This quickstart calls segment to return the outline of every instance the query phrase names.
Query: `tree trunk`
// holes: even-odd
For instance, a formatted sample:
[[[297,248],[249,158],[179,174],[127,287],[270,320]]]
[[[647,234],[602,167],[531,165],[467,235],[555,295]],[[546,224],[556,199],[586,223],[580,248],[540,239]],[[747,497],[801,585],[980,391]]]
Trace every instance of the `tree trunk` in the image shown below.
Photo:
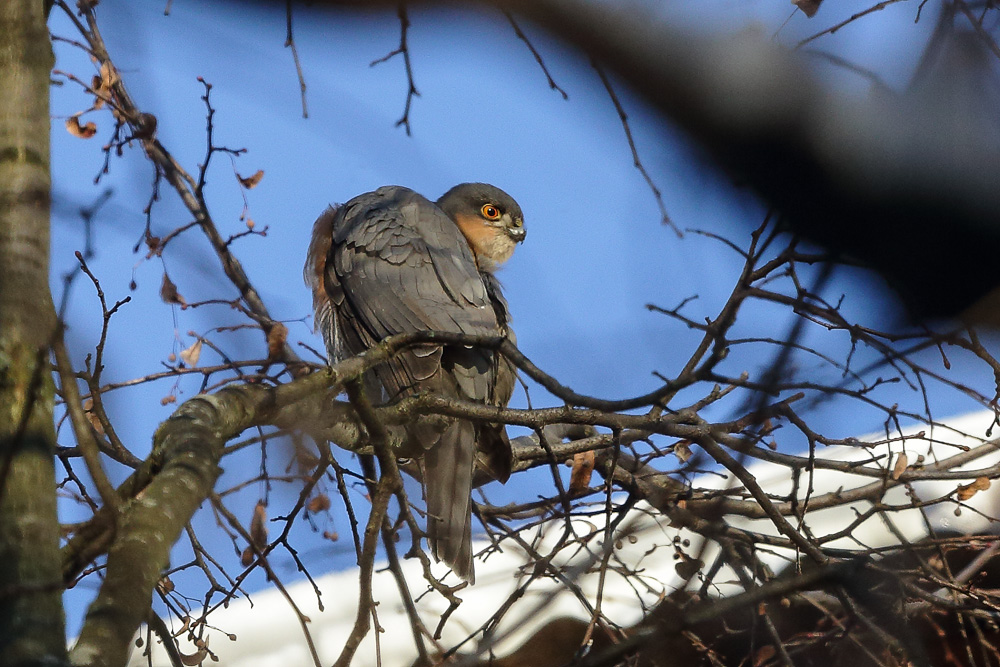
[[[3,0],[0,4],[0,232],[0,664],[11,667],[64,664],[66,657],[54,467],[53,385],[48,352],[56,324],[48,284],[50,179],[49,168],[49,79],[53,58],[46,26],[44,0]]]

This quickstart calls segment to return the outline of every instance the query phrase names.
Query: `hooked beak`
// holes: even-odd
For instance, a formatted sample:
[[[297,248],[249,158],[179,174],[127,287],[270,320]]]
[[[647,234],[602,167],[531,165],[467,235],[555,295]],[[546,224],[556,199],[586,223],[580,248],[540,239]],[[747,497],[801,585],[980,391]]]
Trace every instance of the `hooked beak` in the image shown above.
[[[519,243],[523,242],[526,236],[526,230],[522,222],[522,225],[518,227],[511,226],[506,228],[506,231],[509,237],[516,242]]]

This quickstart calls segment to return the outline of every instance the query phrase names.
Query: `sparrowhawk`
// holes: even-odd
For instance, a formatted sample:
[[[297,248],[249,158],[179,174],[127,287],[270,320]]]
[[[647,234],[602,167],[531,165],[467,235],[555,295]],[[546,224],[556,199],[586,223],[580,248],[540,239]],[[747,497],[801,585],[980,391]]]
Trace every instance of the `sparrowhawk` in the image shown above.
[[[525,235],[522,210],[512,197],[494,186],[467,182],[450,189],[436,203],[405,187],[387,186],[359,196],[338,207],[328,208],[315,223],[304,275],[313,292],[316,324],[322,333],[332,362],[361,353],[395,333],[437,331],[513,338],[507,304],[493,271],[510,257]],[[474,581],[471,547],[471,492],[476,464],[503,482],[510,474],[510,446],[503,426],[443,418],[420,418],[406,426],[405,456],[422,456],[423,479],[427,503],[427,537],[432,553],[466,581]],[[451,398],[506,407],[512,394],[516,369],[495,351],[460,345],[424,345],[414,347],[375,367],[363,383],[374,403],[388,403],[416,393],[431,392]]]

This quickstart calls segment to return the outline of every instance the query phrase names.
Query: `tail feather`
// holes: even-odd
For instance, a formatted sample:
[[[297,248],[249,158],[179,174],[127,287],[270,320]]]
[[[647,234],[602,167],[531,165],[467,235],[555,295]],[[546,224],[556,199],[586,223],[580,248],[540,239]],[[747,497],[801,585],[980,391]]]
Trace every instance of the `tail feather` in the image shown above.
[[[435,559],[445,562],[463,580],[474,583],[471,544],[471,494],[476,452],[475,437],[475,427],[471,422],[456,420],[443,431],[437,443],[424,454],[424,482],[426,491],[428,515],[427,524],[428,542]]]

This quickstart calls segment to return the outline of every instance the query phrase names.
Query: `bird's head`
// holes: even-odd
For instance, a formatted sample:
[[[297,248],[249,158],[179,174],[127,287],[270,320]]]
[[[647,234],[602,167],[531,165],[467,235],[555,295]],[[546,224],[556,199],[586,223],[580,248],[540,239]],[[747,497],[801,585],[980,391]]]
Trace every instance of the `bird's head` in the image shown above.
[[[438,200],[437,204],[458,226],[466,238],[481,270],[491,271],[510,258],[516,245],[524,240],[526,233],[521,208],[511,196],[494,186],[482,183],[465,183],[453,187]]]

